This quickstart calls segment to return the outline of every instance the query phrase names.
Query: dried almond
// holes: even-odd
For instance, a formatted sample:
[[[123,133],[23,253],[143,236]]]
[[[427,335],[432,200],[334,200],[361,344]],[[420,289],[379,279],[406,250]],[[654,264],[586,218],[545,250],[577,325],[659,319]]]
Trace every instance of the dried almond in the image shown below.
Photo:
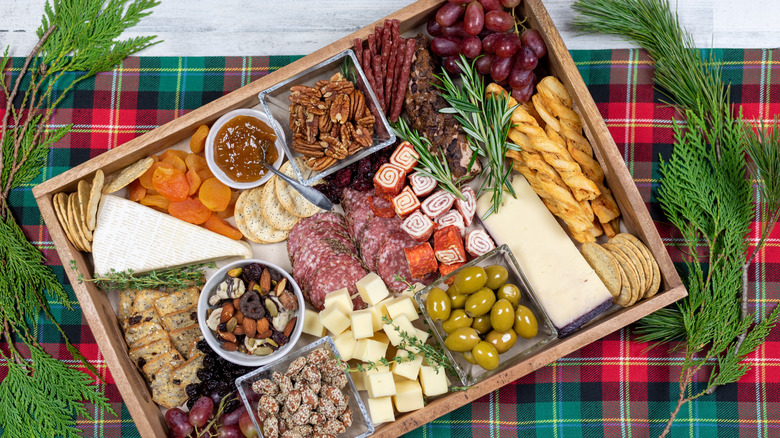
[[[259,333],[263,333],[267,331],[270,332],[270,324],[268,320],[269,319],[263,318],[262,319],[258,319],[256,322],[256,332]]]
[[[239,325],[242,325],[243,323],[244,317],[243,313],[239,310],[238,312],[237,310],[234,316],[235,316]]]
[[[227,302],[222,306],[222,310],[220,318],[220,323],[226,322],[230,320],[233,316],[235,312],[235,308],[231,302]]]
[[[273,333],[271,330],[268,330],[264,332],[261,332],[257,335],[256,336],[257,339],[266,339],[271,337]]]
[[[225,342],[222,346],[223,349],[229,351],[236,351],[238,348],[237,344],[234,342]]]
[[[219,337],[224,340],[228,342],[236,342],[236,336],[231,333],[225,332],[218,332]]]
[[[257,325],[256,320],[246,317],[248,318],[244,318],[242,326],[245,333],[249,338],[254,337],[257,332]]]
[[[263,295],[267,294],[270,290],[271,286],[270,281],[270,273],[266,267],[262,272],[260,280],[261,295]]]
[[[234,329],[232,333],[237,336],[246,334],[245,333],[245,331],[242,325],[237,325]]]
[[[287,283],[287,278],[282,278],[282,280],[277,283],[275,290],[275,294],[276,296],[280,296],[283,291],[285,290]]]
[[[239,309],[240,297],[238,298],[234,298],[232,303],[235,309]]]
[[[289,337],[294,328],[297,321],[297,317],[292,317],[294,318],[290,319],[284,329],[284,335],[288,337]]]

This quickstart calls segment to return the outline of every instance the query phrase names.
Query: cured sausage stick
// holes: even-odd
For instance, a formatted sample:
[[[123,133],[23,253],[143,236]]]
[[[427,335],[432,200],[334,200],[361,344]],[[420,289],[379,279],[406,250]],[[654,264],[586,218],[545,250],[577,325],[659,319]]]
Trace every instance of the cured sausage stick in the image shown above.
[[[365,50],[362,52],[363,56],[363,70],[369,85],[371,89],[376,90],[376,80],[374,75],[372,71],[372,65],[371,50]]]
[[[393,121],[397,121],[400,116],[408,82],[413,58],[415,53],[416,43],[416,39],[409,39],[406,41],[405,52],[405,56],[400,75],[400,80],[398,84],[397,92],[394,97],[391,108],[389,120]]]
[[[378,100],[380,109],[384,108],[384,102],[383,83],[382,79],[383,75],[381,63],[381,56],[375,55],[372,59],[372,66],[375,82],[374,91]]]
[[[393,41],[388,56],[388,61],[386,74],[384,79],[385,83],[384,87],[386,96],[385,105],[383,109],[386,114],[388,113],[394,96],[393,91],[393,80],[396,68],[396,62],[398,45],[398,41]]]
[[[355,54],[359,64],[360,64],[364,71],[366,69],[364,64],[363,63],[363,51],[362,42],[359,38],[355,38],[353,41]]]

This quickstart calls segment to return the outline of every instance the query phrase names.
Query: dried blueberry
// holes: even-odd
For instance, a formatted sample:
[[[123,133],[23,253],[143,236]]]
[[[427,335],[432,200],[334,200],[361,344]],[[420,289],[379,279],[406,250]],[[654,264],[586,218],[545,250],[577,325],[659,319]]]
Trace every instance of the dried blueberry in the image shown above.
[[[202,339],[197,342],[196,347],[199,350],[205,353],[207,353],[212,352],[212,351],[205,339]]]
[[[259,282],[262,272],[265,267],[258,263],[251,263],[251,264],[244,266],[242,276],[244,280],[248,283],[252,281]]]
[[[192,384],[188,384],[185,389],[185,393],[186,393],[188,397],[192,398],[197,396],[198,395],[199,395],[200,386],[197,382]]]

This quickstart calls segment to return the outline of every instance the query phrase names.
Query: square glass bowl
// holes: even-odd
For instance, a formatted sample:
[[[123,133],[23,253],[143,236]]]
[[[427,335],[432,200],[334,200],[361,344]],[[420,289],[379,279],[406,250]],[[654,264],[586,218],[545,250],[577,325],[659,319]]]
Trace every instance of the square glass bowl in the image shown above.
[[[335,345],[331,337],[326,336],[300,349],[288,354],[276,361],[261,367],[236,379],[235,383],[242,400],[257,430],[262,438],[262,430],[256,414],[259,397],[253,397],[252,385],[255,381],[271,378],[273,372],[285,373],[292,362],[297,358],[306,356],[311,352],[319,348],[323,348],[328,352],[330,360],[334,358],[341,360]],[[349,373],[345,373],[347,378],[347,384],[343,389],[349,400],[348,404],[353,414],[353,423],[343,435],[358,438],[366,437],[374,433],[374,426],[359,394]]]
[[[540,305],[536,297],[517,262],[507,245],[502,245],[475,259],[449,274],[440,278],[429,286],[415,294],[415,298],[437,340],[452,363],[463,386],[471,386],[482,380],[526,359],[557,338],[557,331]],[[429,292],[436,287],[440,288],[446,291],[448,287],[446,281],[454,277],[466,267],[475,266],[487,267],[493,265],[500,265],[507,269],[508,274],[507,283],[515,284],[521,290],[521,297],[519,304],[527,307],[533,312],[538,324],[538,331],[535,337],[528,339],[518,336],[515,344],[507,351],[499,355],[500,362],[498,367],[489,371],[469,362],[458,352],[453,352],[446,348],[444,343],[447,333],[443,330],[441,321],[435,321],[427,314],[425,303]]]
[[[396,139],[380,106],[361,68],[353,51],[349,48],[333,57],[263,91],[258,96],[263,108],[273,124],[273,128],[278,132],[284,132],[286,140],[284,150],[300,182],[308,186],[313,185],[321,179],[363,158],[394,143]],[[357,89],[363,92],[367,106],[375,118],[374,131],[372,138],[372,145],[357,152],[339,161],[329,168],[319,172],[313,170],[294,159],[303,156],[292,148],[293,134],[289,126],[290,87],[297,85],[313,86],[319,80],[326,80],[336,73],[347,71],[347,79],[353,81]]]

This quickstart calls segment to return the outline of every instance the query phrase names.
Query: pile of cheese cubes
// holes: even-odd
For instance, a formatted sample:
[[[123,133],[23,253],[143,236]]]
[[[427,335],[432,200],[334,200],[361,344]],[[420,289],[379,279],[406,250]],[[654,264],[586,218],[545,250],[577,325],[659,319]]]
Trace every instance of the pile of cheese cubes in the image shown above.
[[[367,309],[353,311],[352,300],[346,288],[326,294],[324,303],[325,309],[319,313],[306,309],[303,332],[322,337],[329,331],[343,361],[377,362],[376,367],[366,371],[351,373],[357,389],[368,392],[368,407],[374,424],[396,420],[393,405],[398,412],[409,412],[422,408],[424,404],[423,396],[435,396],[447,393],[449,384],[445,370],[424,364],[423,357],[414,347],[408,346],[404,349],[397,348],[403,340],[399,330],[416,337],[424,344],[428,337],[427,331],[414,327],[412,322],[419,319],[417,307],[412,297],[415,292],[425,286],[419,284],[415,285],[415,290],[406,290],[401,296],[393,297],[380,277],[375,273],[370,273],[355,284],[362,300],[370,305]],[[397,356],[405,357],[414,354],[414,359],[402,362],[394,362],[389,367],[378,363],[382,358],[392,359]],[[385,324],[383,316],[390,318],[393,324]]]

